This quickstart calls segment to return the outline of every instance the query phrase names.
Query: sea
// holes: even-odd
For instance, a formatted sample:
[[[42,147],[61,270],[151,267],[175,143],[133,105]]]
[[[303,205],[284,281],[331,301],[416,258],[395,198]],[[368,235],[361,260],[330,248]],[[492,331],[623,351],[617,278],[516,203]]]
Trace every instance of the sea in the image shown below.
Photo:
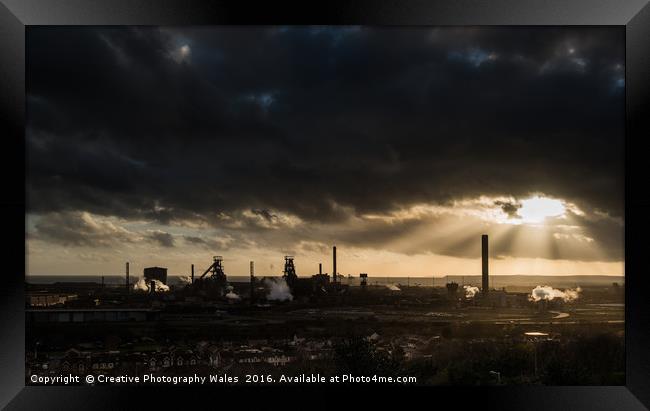
[[[623,287],[625,280],[624,276],[589,275],[544,276],[536,275],[490,275],[490,288],[515,287],[522,287],[544,285],[561,288],[569,288],[591,286],[611,286],[614,282]],[[368,284],[373,285],[396,285],[401,286],[442,287],[451,282],[455,282],[461,285],[481,286],[481,275],[458,275],[426,277],[411,277],[373,276],[369,273]],[[26,282],[32,284],[50,284],[58,282],[91,282],[102,283],[102,275],[27,275]],[[104,285],[120,285],[125,283],[124,275],[104,275]],[[353,286],[358,286],[360,280],[358,276],[342,276],[341,283]],[[228,281],[234,283],[246,283],[250,281],[250,276],[227,275]],[[184,284],[183,276],[168,275],[168,284]],[[139,276],[131,275],[130,282],[134,283],[139,280]],[[256,276],[256,278],[267,277],[279,277],[281,276]]]

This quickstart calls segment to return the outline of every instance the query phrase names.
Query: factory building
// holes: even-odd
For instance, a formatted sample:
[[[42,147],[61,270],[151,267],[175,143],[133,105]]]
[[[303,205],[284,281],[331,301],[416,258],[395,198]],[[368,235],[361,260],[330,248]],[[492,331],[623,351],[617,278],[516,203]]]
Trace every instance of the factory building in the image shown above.
[[[285,263],[283,273],[283,278],[289,286],[292,289],[296,283],[298,279],[294,263],[294,256],[285,256]]]
[[[327,274],[320,273],[312,276],[313,291],[316,292],[321,291],[328,287],[330,283],[330,276]]]
[[[148,283],[153,280],[157,280],[165,284],[167,283],[167,268],[157,267],[148,267],[144,269],[144,277],[146,282]]]
[[[360,273],[360,286],[364,289],[367,287],[368,275],[367,273]]]
[[[312,280],[317,287],[326,286],[330,283],[330,279],[328,274],[326,273],[324,274],[322,270],[322,263],[319,263],[319,267],[318,274],[316,274],[312,276]]]
[[[459,287],[458,283],[452,281],[446,284],[446,287],[449,298],[455,299],[457,296],[458,291]]]
[[[228,285],[227,276],[224,271],[223,260],[223,256],[213,256],[213,262],[201,275],[192,282],[192,289],[204,294],[223,297],[227,291]]]
[[[35,307],[46,307],[60,305],[65,305],[67,301],[77,299],[77,295],[75,294],[44,293],[29,293],[28,296],[29,305]]]

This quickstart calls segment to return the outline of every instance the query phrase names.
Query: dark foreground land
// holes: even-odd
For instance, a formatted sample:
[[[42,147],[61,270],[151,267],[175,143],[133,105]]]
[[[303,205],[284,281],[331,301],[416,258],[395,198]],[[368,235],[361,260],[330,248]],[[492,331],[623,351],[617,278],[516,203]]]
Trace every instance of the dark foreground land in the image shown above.
[[[91,291],[94,307],[88,308],[79,299],[47,307],[28,307],[26,362],[26,383],[31,385],[33,376],[81,375],[81,384],[85,375],[138,376],[160,376],[221,375],[261,384],[278,383],[282,375],[296,377],[313,374],[394,377],[416,377],[409,384],[435,385],[532,384],[567,385],[621,385],[625,384],[623,290],[618,286],[585,288],[576,301],[529,302],[525,294],[494,292],[497,297],[484,300],[449,294],[445,288],[404,287],[398,292],[371,286],[364,290],[354,286],[340,295],[321,298],[298,298],[289,302],[245,301],[228,302],[184,296],[182,292],[161,296],[132,296],[122,301],[116,291]]]

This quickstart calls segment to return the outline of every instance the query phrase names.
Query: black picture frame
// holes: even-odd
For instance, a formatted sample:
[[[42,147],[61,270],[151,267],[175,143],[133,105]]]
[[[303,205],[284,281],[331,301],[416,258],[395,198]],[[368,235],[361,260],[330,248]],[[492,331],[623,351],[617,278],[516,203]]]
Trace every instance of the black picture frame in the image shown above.
[[[0,406],[10,409],[127,409],[143,403],[148,407],[198,407],[196,400],[202,398],[215,406],[215,394],[222,402],[223,390],[178,388],[172,394],[168,388],[50,387],[24,386],[24,333],[25,213],[25,184],[20,171],[25,171],[25,28],[34,25],[196,25],[219,24],[340,24],[399,25],[592,25],[624,26],[626,31],[625,250],[626,298],[626,385],[618,387],[566,387],[512,386],[495,388],[439,387],[407,389],[381,387],[382,394],[368,392],[371,387],[353,388],[357,399],[402,405],[428,404],[440,408],[446,406],[509,410],[643,410],[650,406],[650,309],[648,294],[648,242],[644,240],[650,224],[650,189],[644,174],[647,162],[650,116],[648,116],[650,77],[650,7],[647,0],[499,0],[481,2],[473,0],[419,1],[312,1],[293,4],[274,2],[179,0],[0,0],[0,117],[3,148],[0,152],[4,187],[0,191],[5,241],[2,285],[0,292],[1,349],[0,354]],[[341,403],[337,387],[316,389],[302,386],[297,389],[282,388],[287,406],[300,405],[291,397],[298,390],[320,405]],[[271,401],[268,390],[257,387],[253,389],[238,389],[233,397],[248,408],[257,400],[261,406]],[[420,397],[405,402],[404,395]]]

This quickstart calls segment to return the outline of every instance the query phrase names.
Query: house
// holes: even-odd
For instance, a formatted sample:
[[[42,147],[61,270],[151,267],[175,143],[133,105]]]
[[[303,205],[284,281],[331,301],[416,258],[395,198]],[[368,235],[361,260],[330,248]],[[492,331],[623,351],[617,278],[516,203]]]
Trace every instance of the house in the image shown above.
[[[283,366],[295,360],[295,357],[289,356],[283,353],[278,350],[275,350],[272,352],[265,353],[265,357],[264,359],[266,363],[271,364],[275,366]]]
[[[222,360],[220,350],[218,346],[214,345],[210,345],[206,350],[207,359],[208,361],[208,365],[209,365],[215,368],[216,368],[222,365]]]
[[[184,349],[176,349],[171,350],[171,354],[172,362],[173,366],[178,367],[183,367],[197,364],[197,357],[192,350]]]
[[[263,362],[264,360],[263,354],[261,350],[257,349],[242,349],[244,350],[239,350],[234,353],[234,359],[236,363],[245,364],[254,364]]]

